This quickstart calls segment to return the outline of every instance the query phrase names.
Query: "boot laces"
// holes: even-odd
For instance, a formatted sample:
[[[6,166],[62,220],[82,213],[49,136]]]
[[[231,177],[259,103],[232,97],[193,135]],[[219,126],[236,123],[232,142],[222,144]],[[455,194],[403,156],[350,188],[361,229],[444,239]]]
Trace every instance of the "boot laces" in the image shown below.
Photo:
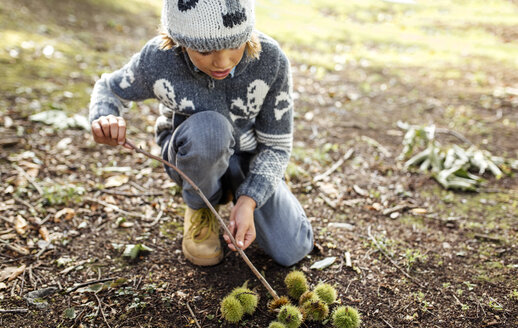
[[[193,214],[191,221],[192,224],[189,230],[192,240],[197,243],[202,242],[208,239],[213,232],[217,232],[219,227],[217,220],[214,214],[210,209],[206,208],[201,208],[203,209],[196,210]]]

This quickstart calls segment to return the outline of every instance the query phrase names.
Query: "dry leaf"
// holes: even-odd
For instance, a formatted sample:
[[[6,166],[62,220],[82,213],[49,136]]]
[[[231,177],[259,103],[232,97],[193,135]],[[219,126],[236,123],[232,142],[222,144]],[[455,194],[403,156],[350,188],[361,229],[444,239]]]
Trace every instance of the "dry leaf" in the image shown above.
[[[328,195],[328,196],[336,198],[337,197],[339,193],[334,184],[332,183],[319,182],[318,185],[321,191]]]
[[[415,215],[423,215],[427,213],[427,210],[423,208],[415,208],[411,210],[411,213]]]
[[[40,235],[44,241],[49,242],[50,242],[50,238],[48,230],[46,227],[42,226],[39,230]]]
[[[6,280],[11,281],[17,277],[25,271],[26,266],[22,265],[21,267],[7,267],[0,271],[0,281],[2,281]]]
[[[19,214],[16,218],[14,223],[16,232],[21,235],[25,234],[29,226],[28,225],[26,220],[20,215]]]
[[[67,221],[67,220],[71,220],[75,215],[75,210],[71,208],[63,208],[63,209],[59,211],[55,214],[54,221],[56,223],[60,222],[61,217],[65,217],[63,219]]]
[[[118,187],[128,182],[129,181],[129,177],[125,175],[114,175],[116,176],[112,176],[107,179],[105,184],[104,185],[105,188]]]

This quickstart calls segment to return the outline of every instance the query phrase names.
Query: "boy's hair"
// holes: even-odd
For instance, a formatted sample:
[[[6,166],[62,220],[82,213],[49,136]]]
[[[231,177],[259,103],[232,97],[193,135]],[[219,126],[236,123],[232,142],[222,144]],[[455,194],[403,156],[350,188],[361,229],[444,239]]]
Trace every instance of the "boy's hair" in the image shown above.
[[[252,33],[250,39],[246,43],[245,50],[246,54],[249,59],[258,59],[260,55],[261,49],[261,44],[259,39],[256,33]],[[161,30],[160,33],[162,40],[160,47],[161,50],[169,50],[175,48],[179,46],[164,30]]]

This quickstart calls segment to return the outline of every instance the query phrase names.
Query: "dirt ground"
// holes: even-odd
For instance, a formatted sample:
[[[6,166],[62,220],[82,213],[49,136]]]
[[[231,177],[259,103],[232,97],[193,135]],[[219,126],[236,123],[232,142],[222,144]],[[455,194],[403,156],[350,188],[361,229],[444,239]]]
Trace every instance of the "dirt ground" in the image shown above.
[[[293,62],[296,116],[294,149],[288,177],[291,188],[302,203],[315,231],[315,248],[311,254],[292,268],[279,267],[254,245],[245,253],[279,294],[287,294],[282,279],[294,268],[305,272],[312,286],[324,281],[337,287],[340,303],[358,308],[364,327],[518,327],[518,177],[514,175],[497,180],[488,175],[483,193],[446,192],[428,175],[406,170],[399,159],[403,133],[396,125],[398,120],[418,124],[434,123],[439,127],[450,128],[454,117],[448,112],[466,110],[465,121],[456,122],[455,129],[476,145],[502,156],[517,157],[518,96],[472,92],[468,65],[457,79],[428,79],[430,72],[421,67],[398,67],[388,71],[350,62],[342,71],[329,72],[319,79],[307,66]],[[127,150],[96,145],[85,130],[57,130],[30,121],[19,109],[16,95],[5,95],[6,108],[0,119],[3,142],[0,149],[0,175],[3,191],[0,196],[0,273],[9,268],[23,268],[13,280],[0,283],[0,310],[21,309],[19,313],[0,313],[0,327],[197,327],[189,308],[202,327],[232,327],[221,319],[218,303],[230,290],[246,282],[262,296],[256,315],[245,317],[241,327],[266,327],[276,316],[267,311],[268,293],[239,256],[228,250],[221,265],[205,268],[191,265],[181,254],[183,204],[180,191],[157,162]],[[150,128],[158,114],[157,103],[136,104],[127,114],[130,138],[147,150],[157,151]],[[496,86],[518,87],[518,73],[492,67]],[[47,305],[29,305],[26,300],[27,293],[54,286],[59,290],[45,298]],[[126,245],[143,243],[153,250],[132,261],[121,256]],[[322,270],[309,269],[315,261],[334,256],[334,264]],[[353,154],[320,181],[313,180],[342,159],[351,149]],[[71,287],[90,281],[106,282],[105,286],[92,285],[70,291]],[[463,143],[449,134],[440,134],[441,143]],[[23,137],[16,137],[16,128],[24,127]],[[307,322],[302,327],[320,327],[324,325]],[[352,266],[346,264],[346,254],[350,255]],[[370,88],[359,87],[368,79]],[[221,210],[228,215],[229,205]]]

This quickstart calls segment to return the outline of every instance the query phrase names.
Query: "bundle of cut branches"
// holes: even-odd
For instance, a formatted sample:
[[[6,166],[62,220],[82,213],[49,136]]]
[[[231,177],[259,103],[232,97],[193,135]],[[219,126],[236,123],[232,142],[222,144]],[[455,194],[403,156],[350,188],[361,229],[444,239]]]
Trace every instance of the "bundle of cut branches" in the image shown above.
[[[403,150],[399,157],[400,160],[406,160],[405,167],[419,167],[420,171],[430,172],[436,181],[446,189],[453,189],[471,191],[477,191],[485,179],[480,176],[487,172],[495,176],[498,180],[505,174],[509,174],[514,170],[518,170],[518,160],[510,161],[498,156],[494,156],[488,151],[479,149],[472,144],[467,150],[455,144],[448,146],[443,146],[435,139],[436,129],[434,125],[424,126],[416,126],[402,122],[398,122],[398,127],[406,131],[403,141]],[[413,154],[419,150],[418,154]]]

